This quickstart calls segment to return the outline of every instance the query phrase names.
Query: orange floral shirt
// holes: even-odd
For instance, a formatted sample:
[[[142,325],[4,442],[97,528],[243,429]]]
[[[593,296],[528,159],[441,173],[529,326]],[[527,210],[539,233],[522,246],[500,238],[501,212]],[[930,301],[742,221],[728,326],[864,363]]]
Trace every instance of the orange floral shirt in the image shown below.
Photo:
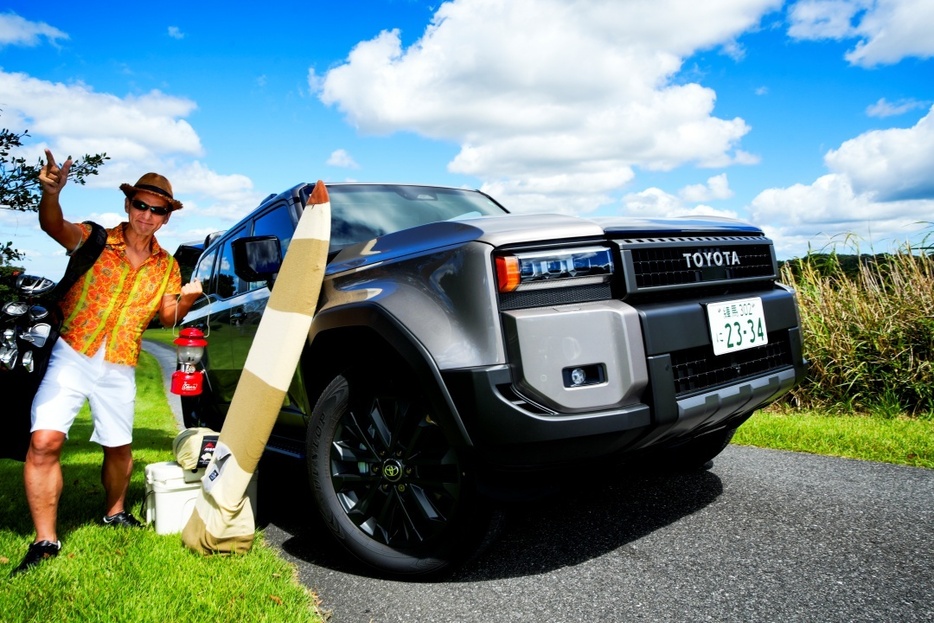
[[[64,318],[61,336],[73,349],[92,357],[106,340],[105,360],[113,363],[135,366],[138,360],[143,332],[159,310],[163,295],[179,295],[181,288],[181,277],[178,265],[153,237],[152,253],[139,268],[134,269],[125,254],[124,223],[108,230],[106,244],[100,256],[91,268],[67,292],[60,303]],[[92,227],[81,222],[82,244],[88,239]]]

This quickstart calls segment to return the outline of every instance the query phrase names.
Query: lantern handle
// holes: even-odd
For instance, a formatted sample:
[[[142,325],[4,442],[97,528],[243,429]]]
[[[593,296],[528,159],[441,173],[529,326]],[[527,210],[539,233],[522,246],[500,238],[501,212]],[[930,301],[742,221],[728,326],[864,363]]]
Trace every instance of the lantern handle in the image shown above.
[[[208,338],[210,334],[210,298],[204,293],[202,293],[201,296],[207,299],[209,307],[207,316],[207,320],[206,329],[204,337]],[[177,312],[178,308],[177,303],[174,310],[175,316],[172,331],[173,338],[179,336],[176,332],[178,325],[178,316]],[[180,294],[177,300],[180,300]]]

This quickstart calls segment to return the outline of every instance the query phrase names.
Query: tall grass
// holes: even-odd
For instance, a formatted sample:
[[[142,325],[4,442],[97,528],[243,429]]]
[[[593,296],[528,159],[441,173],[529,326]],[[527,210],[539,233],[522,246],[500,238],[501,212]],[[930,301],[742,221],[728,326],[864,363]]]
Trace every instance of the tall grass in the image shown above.
[[[907,246],[892,254],[868,255],[809,254],[803,258],[785,263],[782,269],[782,280],[796,288],[800,307],[805,353],[810,365],[808,378],[785,399],[797,407],[847,414],[860,412],[889,417],[905,414],[930,419],[934,411],[934,259]]]

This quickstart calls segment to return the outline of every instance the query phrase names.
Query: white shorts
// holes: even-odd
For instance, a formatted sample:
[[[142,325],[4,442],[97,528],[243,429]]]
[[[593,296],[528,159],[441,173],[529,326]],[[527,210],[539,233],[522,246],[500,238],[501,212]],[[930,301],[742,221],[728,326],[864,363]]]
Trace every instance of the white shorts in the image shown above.
[[[94,428],[91,440],[105,447],[116,447],[131,444],[136,391],[134,366],[110,363],[104,360],[106,344],[102,345],[93,357],[88,357],[76,351],[63,340],[59,338],[53,347],[47,371],[38,390],[32,405],[32,430],[56,430],[67,435],[85,401],[89,400]]]

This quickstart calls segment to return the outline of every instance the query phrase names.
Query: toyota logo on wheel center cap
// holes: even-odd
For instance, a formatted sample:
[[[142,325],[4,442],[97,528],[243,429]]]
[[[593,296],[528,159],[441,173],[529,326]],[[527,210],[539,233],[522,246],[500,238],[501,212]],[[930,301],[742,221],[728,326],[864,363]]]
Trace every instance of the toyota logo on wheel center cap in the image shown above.
[[[402,477],[402,463],[394,459],[390,459],[385,462],[382,467],[382,476],[387,480],[391,482],[397,482]]]

